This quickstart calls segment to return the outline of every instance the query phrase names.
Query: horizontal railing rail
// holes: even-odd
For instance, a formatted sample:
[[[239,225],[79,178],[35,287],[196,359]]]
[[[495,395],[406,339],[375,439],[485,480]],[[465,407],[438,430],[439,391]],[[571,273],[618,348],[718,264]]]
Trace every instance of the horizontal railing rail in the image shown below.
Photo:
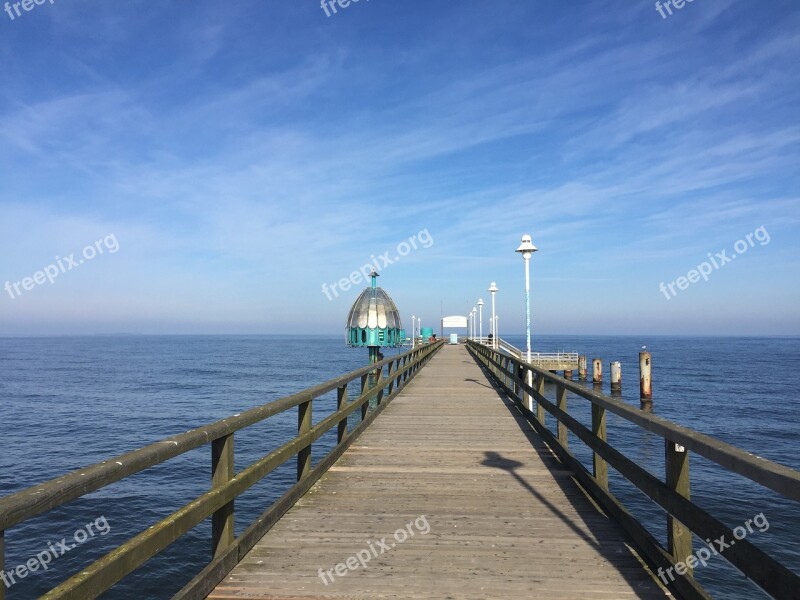
[[[518,358],[522,356],[522,350],[514,346],[502,338],[499,338],[497,344],[499,349],[509,354]]]
[[[579,357],[579,353],[575,352],[561,352],[551,353],[531,352],[531,361],[534,366],[541,366],[546,364],[550,366],[569,365],[573,365],[578,369]],[[527,359],[527,352],[520,349],[502,338],[497,341],[499,349],[508,354],[522,360]],[[486,345],[492,346],[488,342]]]
[[[800,472],[757,456],[707,435],[630,406],[619,400],[593,391],[512,356],[478,344],[470,343],[469,349],[514,401],[535,429],[547,442],[562,461],[572,469],[580,483],[607,512],[618,521],[640,549],[651,567],[670,571],[669,587],[685,598],[710,598],[692,575],[692,532],[705,540],[735,540],[735,544],[719,549],[720,554],[768,593],[777,598],[790,598],[800,589],[800,577],[690,500],[689,453],[693,452],[714,462],[731,472],[741,475],[794,501],[800,501]],[[606,440],[606,410],[664,439],[666,474],[662,481],[612,447]],[[667,513],[667,548],[663,547],[645,527],[628,512],[609,490],[608,473],[609,465],[645,494]],[[592,409],[592,427],[585,426],[567,412],[568,391],[589,401]],[[591,473],[569,450],[568,430],[593,450],[593,468]],[[556,385],[555,403],[544,397],[544,382]],[[557,436],[545,426],[545,410],[557,420]],[[688,568],[677,568],[677,563],[688,563]]]
[[[46,594],[41,598],[83,600],[95,598],[170,545],[205,519],[212,517],[212,559],[208,566],[181,590],[174,598],[204,598],[292,505],[317,481],[443,344],[426,344],[270,403],[73,472],[0,499],[0,569],[5,563],[5,531],[43,513],[202,446],[211,445],[211,489],[110,552]],[[238,473],[234,472],[234,437],[236,432],[293,408],[298,408],[298,434],[292,440],[267,454]],[[234,537],[234,499],[297,455],[297,482],[237,538]],[[337,426],[337,443],[312,470],[311,465],[312,443]],[[335,390],[337,394],[337,409],[312,427],[313,400]],[[360,382],[359,396],[348,402],[348,384]],[[360,422],[348,433],[348,416],[360,410]],[[0,585],[0,600],[4,600],[5,586]],[[369,410],[372,398],[375,402],[374,410]]]

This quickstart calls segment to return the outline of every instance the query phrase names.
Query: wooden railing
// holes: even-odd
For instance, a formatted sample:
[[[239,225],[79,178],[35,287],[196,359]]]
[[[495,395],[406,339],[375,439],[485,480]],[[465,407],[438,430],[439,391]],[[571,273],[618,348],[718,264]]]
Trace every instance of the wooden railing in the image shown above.
[[[167,547],[208,517],[212,517],[212,560],[174,598],[204,598],[298,499],[328,470],[347,448],[441,347],[442,341],[418,347],[287,397],[82,469],[0,499],[0,569],[4,563],[4,532],[38,515],[202,446],[209,445],[211,452],[211,489],[140,533],[47,593],[41,598],[85,600],[95,598]],[[238,473],[234,471],[234,433],[296,407],[298,411],[298,433],[292,440],[267,454]],[[238,537],[234,538],[234,500],[293,456],[297,456],[297,482]],[[337,390],[337,410],[316,425],[311,424],[313,400],[333,390]],[[311,462],[312,443],[337,426],[337,444],[314,468]],[[348,403],[348,384],[360,382],[360,395]],[[360,410],[360,422],[348,433],[348,416]],[[5,586],[0,584],[0,600],[4,598]],[[378,404],[370,410],[371,398]]]
[[[677,563],[685,563],[692,556],[692,532],[704,540],[722,540],[731,545],[721,548],[717,552],[774,598],[797,598],[800,587],[800,577],[690,500],[689,455],[693,452],[714,462],[731,472],[743,476],[792,500],[800,502],[800,472],[749,453],[712,437],[630,406],[620,400],[596,392],[489,347],[469,342],[468,348],[513,400],[531,424],[599,505],[624,528],[653,570],[671,570],[667,583],[681,598],[711,598],[692,575],[691,560],[688,569],[676,568]],[[664,439],[665,449],[665,475],[662,481],[615,449],[606,441],[606,410]],[[610,492],[608,481],[609,465],[667,512],[667,548],[663,547],[655,538]],[[591,402],[591,428],[585,426],[567,412],[569,392]],[[569,450],[568,430],[593,451],[593,468],[591,473]],[[546,381],[556,385],[555,403],[544,397],[544,385]],[[557,436],[545,426],[545,410],[557,420]]]

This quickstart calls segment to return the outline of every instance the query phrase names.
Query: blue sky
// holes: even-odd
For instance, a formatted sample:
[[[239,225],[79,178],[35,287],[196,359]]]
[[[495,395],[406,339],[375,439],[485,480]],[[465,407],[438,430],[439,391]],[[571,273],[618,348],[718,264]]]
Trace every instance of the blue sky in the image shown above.
[[[0,14],[0,286],[0,334],[110,333],[338,333],[363,282],[329,300],[321,288],[348,277],[373,256],[397,256],[398,245],[424,230],[432,241],[382,268],[381,285],[391,293],[409,326],[412,313],[431,326],[444,314],[465,314],[496,280],[501,334],[524,330],[524,271],[515,249],[526,232],[540,249],[531,260],[534,333],[727,334],[799,334],[800,104],[800,9],[795,1],[694,0],[664,20],[651,2],[362,0],[328,17],[315,0],[104,2],[54,0],[17,15]],[[753,242],[740,256],[672,294],[659,290],[725,249],[729,257],[749,233]],[[119,244],[68,271],[62,259],[110,236]],[[51,265],[60,269],[52,282],[20,284]]]

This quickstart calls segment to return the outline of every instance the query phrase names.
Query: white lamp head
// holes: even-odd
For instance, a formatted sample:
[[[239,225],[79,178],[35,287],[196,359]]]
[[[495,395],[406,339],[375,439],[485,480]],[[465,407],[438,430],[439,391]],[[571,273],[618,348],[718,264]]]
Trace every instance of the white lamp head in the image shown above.
[[[478,306],[482,306],[484,305],[484,301],[481,299],[479,299],[477,303]]]
[[[498,289],[495,282],[491,282],[490,286],[487,291],[494,293],[498,291]]]
[[[526,234],[522,236],[520,246],[515,251],[522,254],[523,258],[527,259],[531,256],[533,252],[537,252],[538,248],[532,244],[531,236]]]

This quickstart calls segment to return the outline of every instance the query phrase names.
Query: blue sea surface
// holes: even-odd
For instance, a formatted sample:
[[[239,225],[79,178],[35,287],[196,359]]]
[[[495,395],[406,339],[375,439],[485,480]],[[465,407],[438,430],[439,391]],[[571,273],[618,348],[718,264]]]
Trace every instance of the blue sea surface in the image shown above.
[[[0,495],[7,495],[63,474],[285,396],[365,365],[367,351],[344,348],[342,336],[86,336],[43,338],[0,338],[0,390],[3,400],[0,435]],[[717,338],[537,336],[533,343],[535,351],[576,351],[608,361],[619,360],[623,363],[623,399],[638,408],[638,351],[644,343],[653,354],[653,412],[799,470],[800,401],[791,376],[800,366],[800,338]],[[35,598],[207,490],[210,484],[210,449],[207,445],[9,529],[5,534],[7,572],[63,541],[76,546],[42,569],[17,579],[6,592],[9,599]],[[733,528],[763,512],[770,528],[749,534],[747,539],[800,573],[800,506],[694,455],[691,464],[693,500]],[[210,559],[210,525],[207,520],[102,596],[122,600],[171,598]],[[296,411],[288,411],[236,435],[236,469],[243,468],[296,435]],[[608,439],[617,449],[663,478],[663,441],[613,415],[608,415]],[[290,461],[235,501],[237,535],[295,481],[295,461]],[[694,573],[715,597],[743,599],[767,597],[719,556]],[[615,495],[663,541],[665,537],[665,516],[653,503],[612,470],[609,483]],[[335,409],[335,392],[314,403],[315,424]],[[588,402],[570,395],[570,412],[587,424],[589,420]],[[333,431],[314,444],[315,463],[335,442]],[[571,449],[583,463],[590,466],[591,454],[571,435]],[[522,348],[525,339],[514,335],[508,340]]]

